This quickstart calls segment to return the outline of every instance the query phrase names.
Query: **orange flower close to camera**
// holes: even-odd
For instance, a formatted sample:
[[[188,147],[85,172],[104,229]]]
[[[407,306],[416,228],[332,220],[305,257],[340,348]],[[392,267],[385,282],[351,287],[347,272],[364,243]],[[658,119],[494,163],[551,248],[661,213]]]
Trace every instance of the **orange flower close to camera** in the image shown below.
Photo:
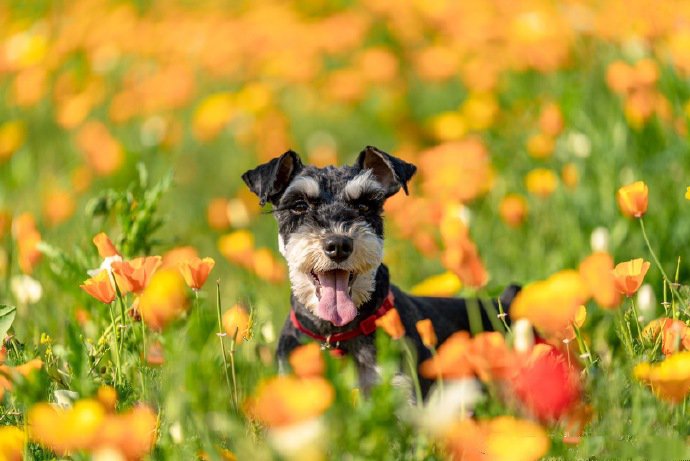
[[[629,297],[635,294],[642,284],[645,276],[650,266],[650,262],[645,261],[641,258],[637,258],[632,260],[620,263],[616,265],[612,272],[614,277],[615,288],[621,293]]]
[[[71,451],[88,449],[100,431],[105,417],[105,410],[99,402],[89,399],[77,401],[71,409],[60,409],[47,403],[40,403],[33,406],[29,411],[27,416],[30,438],[34,441],[50,449],[60,455],[64,455]]]
[[[638,364],[634,369],[634,374],[635,378],[650,386],[654,393],[659,397],[673,403],[681,403],[690,392],[690,352],[679,352],[668,357],[661,362],[653,364],[645,362]]]
[[[159,256],[150,256],[146,257],[141,257],[126,261],[113,261],[112,267],[116,282],[119,288],[122,293],[133,292],[137,294],[141,293],[147,286],[149,282],[162,263],[162,258]]]
[[[7,461],[22,461],[24,458],[24,445],[25,447],[27,437],[23,430],[15,426],[2,426],[0,429],[0,460]]]
[[[402,338],[405,334],[405,329],[402,323],[397,309],[392,308],[381,317],[376,320],[376,325],[384,330],[391,337],[396,340]]]
[[[188,292],[183,278],[178,271],[171,269],[164,269],[157,272],[151,277],[150,281],[139,297],[139,304],[138,308],[145,323],[153,329],[160,330],[172,321],[178,318],[187,310],[188,304],[187,296]]]
[[[436,355],[425,361],[420,364],[419,371],[422,376],[431,379],[438,378],[449,379],[464,378],[473,375],[473,368],[469,360],[471,341],[469,333],[465,331],[461,331],[453,334],[439,347]]]
[[[638,181],[622,187],[617,191],[617,199],[620,210],[626,216],[631,217],[640,218],[646,213],[648,205],[648,186],[642,181]]]
[[[108,236],[103,232],[102,232],[93,237],[93,242],[97,249],[100,257],[105,259],[106,258],[114,256],[121,256],[119,252]]]
[[[115,459],[140,460],[151,451],[155,443],[157,431],[157,415],[147,406],[139,406],[120,414],[108,413],[99,401],[92,399],[78,400],[70,409],[58,408],[47,403],[38,403],[29,410],[28,418],[29,435],[32,440],[62,456],[75,451],[85,450],[91,453],[103,450],[111,450],[120,456]]]
[[[313,342],[298,347],[292,351],[289,357],[289,363],[295,375],[301,378],[305,378],[323,376],[325,369],[325,362],[323,358],[321,347],[317,343]]]
[[[595,252],[586,258],[580,263],[579,272],[582,278],[598,305],[606,309],[612,309],[616,307],[620,304],[620,294],[616,287],[614,277],[612,272],[614,268],[614,261],[611,255],[605,252]]]
[[[511,389],[521,404],[533,415],[543,421],[552,421],[557,420],[568,412],[579,400],[581,388],[579,384],[577,372],[569,365],[568,360],[564,355],[552,346],[544,344],[537,344],[517,368],[517,372],[511,379]]]
[[[238,304],[237,304],[225,312],[222,317],[222,324],[225,331],[229,338],[231,339],[235,338],[236,345],[244,341],[249,339],[251,334],[250,327],[250,315],[244,307]]]
[[[550,446],[549,438],[545,430],[539,424],[525,420],[521,420],[511,416],[500,416],[490,420],[475,421],[471,419],[463,419],[452,424],[441,437],[444,446],[454,460],[473,461],[497,460],[506,461],[535,461],[542,458],[548,451]]]
[[[435,347],[438,341],[434,328],[432,321],[429,319],[424,319],[416,322],[416,328],[425,347],[430,348]]]
[[[245,406],[248,416],[259,421],[269,427],[283,427],[306,421],[319,416],[327,410],[333,401],[335,394],[334,390],[330,383],[321,377],[303,378],[292,376],[278,376],[263,382],[259,385],[252,398],[248,399]]]
[[[80,287],[87,293],[99,301],[108,304],[112,303],[116,297],[116,292],[109,274],[107,270],[100,270],[98,274],[86,280]]]
[[[201,259],[197,257],[182,261],[178,267],[189,287],[195,290],[201,289],[205,283],[211,271],[215,265],[215,262],[212,258],[208,257]]]
[[[535,282],[524,287],[515,299],[511,307],[511,315],[514,319],[525,318],[531,322],[539,331],[548,336],[553,336],[557,338],[562,338],[569,335],[568,328],[575,322],[580,306],[586,302],[589,297],[589,290],[579,273],[573,270],[565,270],[557,273],[545,280]]]
[[[472,338],[468,358],[475,375],[481,380],[485,382],[507,379],[514,372],[515,355],[505,342],[505,338],[500,332],[481,332]]]

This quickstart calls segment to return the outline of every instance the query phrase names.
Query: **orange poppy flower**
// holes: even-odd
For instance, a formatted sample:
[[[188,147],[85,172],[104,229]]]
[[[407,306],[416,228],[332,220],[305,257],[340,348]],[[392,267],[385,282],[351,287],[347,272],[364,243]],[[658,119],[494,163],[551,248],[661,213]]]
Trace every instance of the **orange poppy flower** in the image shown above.
[[[93,237],[93,244],[97,247],[100,258],[106,258],[114,256],[121,256],[119,252],[108,236],[103,232],[102,232]]]
[[[642,331],[643,338],[650,342],[655,342],[661,333],[662,344],[662,353],[667,356],[683,350],[690,350],[690,327],[680,320],[662,317],[651,321]]]
[[[6,391],[11,391],[13,388],[13,380],[19,376],[28,377],[33,372],[41,369],[43,365],[42,359],[36,358],[23,364],[15,366],[0,365],[0,400],[2,399]]]
[[[556,190],[558,183],[557,175],[551,170],[543,168],[537,168],[529,171],[525,178],[526,189],[532,194],[539,197],[545,198],[551,195]]]
[[[481,140],[475,138],[458,141],[446,142],[421,153],[418,160],[420,172],[423,176],[422,188],[428,197],[433,197],[440,202],[468,202],[489,191],[493,184],[493,172],[488,150]]]
[[[320,346],[316,343],[312,342],[294,349],[289,357],[289,362],[295,375],[302,378],[317,377],[323,375],[325,370],[325,363]]]
[[[433,325],[432,321],[429,319],[424,319],[416,322],[416,328],[425,347],[430,348],[435,347],[438,341]]]
[[[479,379],[485,382],[496,380],[506,379],[510,376],[514,369],[515,355],[506,343],[503,334],[496,332],[483,332],[476,335],[472,340],[468,355],[468,359],[475,373]]]
[[[402,323],[397,309],[392,308],[381,317],[376,320],[376,326],[381,328],[391,337],[396,340],[402,338],[405,334],[405,329]]]
[[[188,259],[180,263],[178,267],[184,278],[188,286],[194,290],[198,290],[202,288],[215,264],[215,262],[212,258],[208,257],[201,259],[197,257]]]
[[[634,374],[635,378],[650,386],[655,394],[662,399],[675,403],[681,403],[690,392],[690,352],[679,352],[668,357],[660,363],[652,364],[645,362],[638,364],[634,369]]]
[[[546,432],[539,424],[525,420],[521,420],[511,416],[500,416],[493,419],[476,422],[470,419],[463,419],[453,424],[442,437],[444,445],[451,455],[452,459],[467,461],[503,460],[520,461],[535,461],[542,458],[548,452],[550,445],[549,438]]]
[[[59,409],[47,403],[39,403],[30,408],[27,416],[30,438],[34,441],[63,456],[70,451],[87,449],[100,431],[105,417],[105,410],[99,402],[89,399],[77,401],[71,409]]]
[[[147,286],[151,278],[162,263],[162,258],[159,256],[150,256],[137,258],[127,261],[116,261],[112,263],[112,267],[117,284],[123,294],[127,292],[141,293]]]
[[[515,319],[526,318],[541,332],[546,335],[561,338],[568,334],[568,328],[575,320],[581,305],[585,303],[589,297],[589,290],[579,273],[573,270],[565,270],[557,273],[545,280],[532,283],[524,287],[522,291],[518,294],[511,307],[511,316]]]
[[[245,407],[248,415],[270,427],[283,427],[306,421],[320,415],[330,407],[335,395],[334,390],[330,383],[321,377],[303,378],[292,376],[278,376],[263,382],[258,387],[253,397],[248,400]]]
[[[616,265],[612,272],[614,277],[614,282],[617,290],[621,293],[629,297],[633,295],[639,289],[650,266],[650,262],[645,261],[641,258],[637,258],[632,260],[620,263]]]
[[[86,292],[99,301],[108,304],[112,303],[116,297],[116,292],[109,274],[107,270],[100,270],[98,274],[86,280],[80,287]]]
[[[455,295],[462,287],[462,282],[456,274],[450,271],[446,271],[446,272],[428,277],[419,283],[413,286],[410,291],[413,294],[419,296],[441,296],[450,297]]]
[[[516,194],[509,194],[503,198],[499,206],[499,213],[503,221],[508,225],[512,227],[519,227],[525,220],[527,213],[527,202],[523,196]]]
[[[97,434],[87,448],[92,452],[109,449],[119,453],[125,460],[140,460],[148,454],[156,443],[158,420],[156,413],[146,405],[140,405],[120,414],[110,414],[106,415]]]
[[[597,304],[603,308],[608,309],[612,309],[619,305],[621,296],[616,287],[614,277],[612,272],[614,268],[614,262],[612,256],[605,252],[595,252],[586,258],[580,263],[579,272],[584,282],[587,286]]]
[[[23,430],[15,426],[2,426],[0,429],[0,458],[4,461],[22,461],[24,458],[24,448],[26,441],[26,435]]]
[[[222,324],[226,333],[230,339],[234,338],[237,345],[244,341],[249,339],[251,334],[250,321],[250,317],[246,309],[240,305],[236,304],[225,312],[222,317]]]
[[[458,215],[458,207],[450,206],[443,211],[440,227],[440,231],[444,245],[444,251],[441,259],[444,266],[456,274],[462,282],[471,287],[483,287],[488,281],[489,275],[484,266],[477,249],[469,234],[469,230]]]
[[[555,137],[559,135],[563,129],[564,125],[563,116],[561,111],[558,105],[552,102],[549,102],[542,107],[539,119],[539,125],[541,132],[552,137]]]
[[[617,191],[617,199],[620,210],[625,216],[639,218],[643,216],[646,213],[648,205],[648,186],[642,181],[638,181],[622,187]]]
[[[177,269],[180,264],[189,259],[198,258],[198,252],[193,246],[182,246],[180,247],[176,247],[169,250],[162,255],[162,264],[160,268],[166,268]]]
[[[164,269],[157,272],[152,276],[150,281],[140,296],[138,308],[145,323],[150,327],[154,329],[159,330],[163,328],[169,323],[184,313],[188,306],[187,292],[184,280],[177,270],[169,269]]]
[[[473,368],[469,360],[469,353],[471,344],[471,340],[468,332],[464,331],[460,331],[452,335],[439,347],[436,355],[426,360],[420,364],[419,371],[422,376],[430,379],[439,378],[447,379],[464,378],[473,375]]]

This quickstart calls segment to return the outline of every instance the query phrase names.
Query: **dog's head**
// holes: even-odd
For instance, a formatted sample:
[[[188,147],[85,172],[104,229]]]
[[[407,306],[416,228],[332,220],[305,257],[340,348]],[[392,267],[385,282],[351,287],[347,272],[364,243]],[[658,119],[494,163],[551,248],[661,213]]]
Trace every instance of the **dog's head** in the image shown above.
[[[415,166],[372,147],[367,147],[360,154],[355,164],[350,166],[318,168],[303,165],[298,155],[290,151],[245,173],[242,178],[263,204],[270,202],[279,225],[279,249],[287,261],[293,296],[317,316],[337,326],[345,325],[356,317],[358,308],[370,298],[374,290],[376,272],[382,261],[383,253],[383,226],[382,211],[384,201],[402,188],[407,194],[407,183],[416,170]]]

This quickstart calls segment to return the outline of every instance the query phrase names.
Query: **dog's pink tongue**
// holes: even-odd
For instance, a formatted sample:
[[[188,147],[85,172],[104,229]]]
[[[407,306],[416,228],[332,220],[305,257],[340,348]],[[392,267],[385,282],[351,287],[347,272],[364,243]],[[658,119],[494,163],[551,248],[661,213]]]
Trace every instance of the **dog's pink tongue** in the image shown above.
[[[318,274],[320,285],[320,298],[316,314],[325,320],[329,321],[336,326],[342,326],[352,321],[357,314],[356,308],[348,292],[349,272],[342,270],[333,270]]]

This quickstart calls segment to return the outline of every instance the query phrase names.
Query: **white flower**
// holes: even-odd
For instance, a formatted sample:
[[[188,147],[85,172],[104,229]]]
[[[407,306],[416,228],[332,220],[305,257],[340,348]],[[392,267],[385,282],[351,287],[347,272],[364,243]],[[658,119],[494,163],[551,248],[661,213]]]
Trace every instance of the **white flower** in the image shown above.
[[[107,270],[112,279],[113,275],[112,262],[120,262],[124,259],[119,255],[114,255],[105,258],[99,267],[99,268],[88,270],[87,273],[90,277],[94,277],[103,270]]]
[[[516,351],[521,352],[528,352],[533,346],[535,341],[534,334],[531,323],[526,319],[519,319],[514,322],[512,329],[514,339],[513,346]]]
[[[33,304],[37,302],[41,299],[43,292],[41,284],[35,279],[27,275],[18,275],[12,277],[10,284],[12,293],[19,304],[24,305]]]
[[[267,433],[267,438],[271,446],[283,457],[290,460],[303,460],[322,459],[322,455],[325,448],[325,440],[324,436],[325,430],[325,425],[321,416],[307,421],[284,427],[275,427],[270,429]]]
[[[591,247],[594,252],[608,252],[609,242],[610,238],[608,229],[604,227],[596,227],[593,231],[590,237],[590,243]]]
[[[484,398],[479,380],[473,378],[460,379],[444,381],[442,386],[435,385],[428,397],[427,402],[421,413],[420,424],[424,429],[433,434],[441,432],[453,422],[470,416],[474,406]]]
[[[646,319],[650,319],[654,317],[655,310],[656,306],[656,299],[654,291],[650,284],[643,284],[640,288],[637,293],[637,301],[639,309],[640,316]]]

